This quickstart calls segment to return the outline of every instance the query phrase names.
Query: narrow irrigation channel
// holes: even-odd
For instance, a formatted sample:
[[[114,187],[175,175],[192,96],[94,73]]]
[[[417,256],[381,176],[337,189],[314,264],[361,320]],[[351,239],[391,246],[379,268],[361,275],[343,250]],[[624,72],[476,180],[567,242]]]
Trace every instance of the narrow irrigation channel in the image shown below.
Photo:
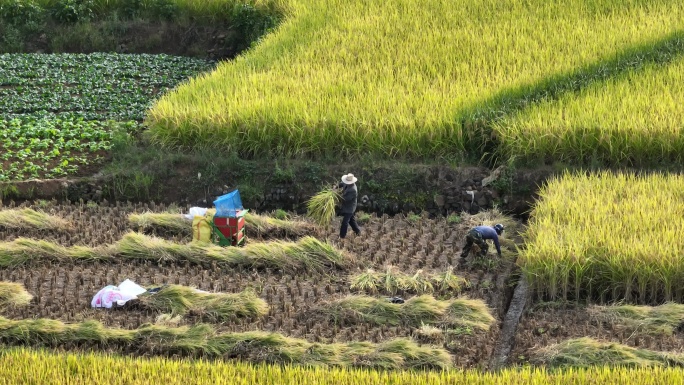
[[[528,284],[526,279],[521,276],[514,292],[512,299],[505,315],[500,335],[491,358],[489,368],[493,371],[497,371],[503,368],[507,362],[514,343],[517,329],[522,313],[525,307],[528,296]]]

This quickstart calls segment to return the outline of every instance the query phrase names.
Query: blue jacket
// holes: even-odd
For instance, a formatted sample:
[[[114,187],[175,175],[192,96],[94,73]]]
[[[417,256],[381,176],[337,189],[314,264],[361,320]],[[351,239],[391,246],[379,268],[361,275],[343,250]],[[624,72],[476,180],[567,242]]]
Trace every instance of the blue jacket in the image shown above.
[[[493,227],[487,226],[478,226],[474,228],[476,230],[481,234],[483,239],[489,239],[493,240],[494,243],[498,254],[501,254],[501,252],[498,235],[496,231]]]

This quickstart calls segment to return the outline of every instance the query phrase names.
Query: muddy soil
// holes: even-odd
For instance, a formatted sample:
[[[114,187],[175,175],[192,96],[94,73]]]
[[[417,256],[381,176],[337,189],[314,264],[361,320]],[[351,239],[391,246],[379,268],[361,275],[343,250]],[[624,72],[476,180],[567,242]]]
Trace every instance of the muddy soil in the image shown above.
[[[251,286],[270,306],[269,314],[261,319],[233,322],[216,325],[222,331],[264,330],[281,332],[289,336],[324,342],[367,341],[379,342],[390,338],[413,336],[413,328],[363,325],[348,325],[314,321],[315,309],[326,301],[350,294],[348,275],[361,271],[287,274],[274,270],[254,270],[198,266],[185,263],[128,262],[100,263],[44,263],[0,270],[0,280],[22,283],[35,298],[27,308],[10,310],[5,316],[15,319],[46,317],[71,322],[96,319],[108,326],[135,328],[145,323],[153,323],[159,314],[147,310],[131,309],[104,310],[90,308],[90,301],[95,293],[107,284],[116,284],[128,278],[144,286],[175,284],[197,287],[202,290],[221,292],[239,292]],[[421,269],[428,271],[442,271],[457,264],[464,236],[468,228],[462,225],[424,218],[410,220],[401,216],[390,217],[373,217],[362,226],[363,235],[357,238],[353,233],[341,241],[336,234],[338,221],[327,230],[319,229],[315,236],[353,253],[363,266],[378,269],[390,264],[409,274]],[[9,241],[20,236],[52,240],[66,246],[75,245],[95,246],[114,242],[133,228],[127,222],[128,213],[169,210],[166,206],[150,204],[116,204],[112,206],[50,204],[41,209],[68,219],[73,223],[72,229],[49,232],[0,230],[0,241]],[[508,276],[514,261],[506,260],[488,267],[475,264],[454,271],[457,275],[465,277],[472,285],[459,295],[485,300],[500,320],[504,310]],[[467,333],[432,342],[443,345],[454,354],[455,363],[461,367],[483,367],[487,365],[499,333],[499,322],[490,331]],[[192,324],[203,320],[191,317],[183,319],[182,324]],[[188,242],[187,236],[177,235],[169,237],[179,242]],[[411,294],[397,293],[408,299]],[[247,242],[259,242],[253,238]]]

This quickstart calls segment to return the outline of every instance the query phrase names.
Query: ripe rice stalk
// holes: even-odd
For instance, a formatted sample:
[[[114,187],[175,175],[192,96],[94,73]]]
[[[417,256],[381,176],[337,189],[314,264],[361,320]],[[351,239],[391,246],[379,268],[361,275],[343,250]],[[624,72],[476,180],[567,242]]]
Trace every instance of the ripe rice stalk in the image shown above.
[[[422,269],[420,269],[411,277],[411,281],[415,287],[415,292],[421,294],[430,293],[434,293],[434,287],[431,281],[431,279],[428,275],[424,273]]]
[[[684,186],[684,177],[680,175],[655,173],[645,174],[603,171],[589,174],[580,173],[576,174],[568,173],[550,180],[541,192],[525,234],[525,248],[519,252],[518,262],[531,283],[533,291],[550,299],[581,300],[586,298],[611,300],[646,301],[684,301],[678,282],[684,280],[684,262],[679,256],[684,255],[684,240],[680,235],[684,230],[684,201],[681,196]],[[636,290],[638,298],[631,298]]]
[[[366,322],[379,325],[399,325],[401,322],[400,314],[401,310],[399,306],[388,301],[365,296],[360,296],[352,295],[341,299],[332,301],[322,306],[317,312],[335,324],[352,322]]]
[[[249,212],[244,216],[245,222],[245,232],[248,237],[261,237],[302,236],[313,232],[313,228],[312,224],[303,220],[291,219],[283,220],[264,215],[260,215]],[[175,213],[158,213],[147,212],[140,214],[129,214],[129,223],[141,231],[152,230],[156,229],[171,232],[169,233],[187,236],[192,235],[192,222],[184,218],[183,215]]]
[[[386,299],[357,295],[350,295],[343,298],[330,301],[316,308],[313,313],[306,316],[321,317],[335,323],[367,323],[375,325],[401,325],[419,328],[424,324],[441,326],[450,329],[455,329],[467,327],[483,330],[488,330],[495,320],[486,304],[480,300],[462,299],[438,300],[429,295],[422,295],[408,299],[404,304],[393,304]]]
[[[444,272],[433,274],[430,278],[434,285],[437,291],[444,292],[448,291],[458,293],[465,288],[469,287],[470,285],[466,279],[453,274],[453,267],[449,266]]]
[[[405,324],[416,327],[420,327],[424,324],[433,324],[441,321],[450,302],[437,300],[433,296],[425,294],[411,298],[404,303],[400,305],[402,318]]]
[[[445,370],[451,367],[451,357],[446,351],[440,348],[428,347],[430,346],[419,347],[412,341],[408,339],[395,339],[390,341],[385,342],[380,345],[379,350],[383,352],[390,352],[402,355],[405,361],[405,366],[417,369],[425,368]]]
[[[230,265],[249,266],[258,268],[275,267],[290,271],[301,269],[308,269],[314,271],[319,271],[326,268],[345,267],[349,262],[351,257],[331,245],[319,241],[311,237],[305,237],[295,242],[276,241],[261,243],[252,243],[242,247],[221,247],[209,244],[203,244],[195,242],[187,244],[179,244],[154,237],[150,237],[137,233],[128,233],[118,243],[113,246],[113,252],[128,258],[163,260],[186,260],[197,263],[213,261]]]
[[[10,282],[0,282],[0,311],[3,311],[9,307],[21,307],[29,304],[33,297],[30,293],[27,292],[22,284]]]
[[[353,368],[364,368],[387,371],[397,367],[398,366],[405,366],[404,355],[386,351],[380,351],[373,346],[373,345],[366,342],[362,342],[358,343],[355,343],[351,349],[353,353],[349,354],[350,358],[363,357],[363,361],[361,364],[354,362],[344,363]]]
[[[27,263],[34,260],[46,259],[57,260],[104,260],[110,257],[106,249],[102,248],[91,248],[84,246],[65,247],[48,241],[25,238],[18,238],[10,242],[0,242],[0,266],[4,267],[17,266]]]
[[[28,208],[22,208],[20,209],[8,209],[0,210],[0,227],[4,227],[10,229],[17,229],[58,230],[67,230],[73,228],[70,222],[58,216],[48,214],[44,212],[35,210]]]
[[[458,0],[445,7],[443,0],[426,0],[418,10],[413,0],[363,1],[283,0],[288,19],[239,60],[219,64],[213,73],[200,76],[161,97],[146,115],[152,140],[161,144],[191,148],[214,148],[272,157],[276,155],[375,154],[387,157],[412,156],[431,158],[458,153],[488,141],[492,122],[503,120],[502,127],[512,129],[494,131],[517,154],[561,155],[585,161],[605,149],[613,161],[626,160],[637,149],[638,159],[664,153],[674,158],[679,149],[681,89],[666,86],[681,83],[681,67],[668,70],[668,77],[651,74],[679,56],[679,33],[684,25],[684,4],[663,0],[646,6],[638,1],[588,2],[577,0],[486,3]],[[659,139],[648,139],[654,109],[663,124],[656,124]],[[327,38],[301,42],[293,37],[311,35],[314,31]],[[624,126],[641,133],[636,140],[630,140]],[[595,110],[606,116],[597,127]],[[571,151],[554,151],[559,142]],[[356,40],[348,41],[348,31],[355,31]],[[527,28],[526,20],[535,20],[535,28]],[[283,57],[280,53],[296,51],[300,54]],[[648,101],[655,99],[664,107],[655,107]],[[325,13],[332,7],[338,11],[332,16]],[[306,87],[295,87],[306,78]],[[522,125],[514,124],[520,114]],[[648,86],[655,77],[657,86]],[[560,32],[549,36],[549,29]]]
[[[680,354],[660,352],[634,348],[629,346],[616,343],[601,342],[588,337],[577,338],[539,349],[533,355],[532,362],[552,368],[584,368],[602,366],[625,367],[636,367],[640,368],[651,367],[684,367],[684,355]]]
[[[178,327],[181,323],[183,321],[183,317],[179,315],[176,316],[166,313],[158,315],[155,319],[155,325],[158,325],[168,327]]]
[[[137,297],[142,305],[155,311],[168,313],[172,316],[183,316],[190,313],[199,315],[207,319],[218,322],[223,322],[243,318],[258,318],[268,313],[268,306],[266,302],[255,294],[253,290],[248,290],[238,293],[205,293],[189,287],[174,285],[164,287],[156,293],[148,293]]]
[[[559,100],[531,104],[528,108],[506,117],[495,124],[494,130],[501,135],[504,153],[517,155],[526,161],[537,159],[550,158],[569,163],[587,164],[588,157],[594,162],[610,165],[630,164],[645,165],[670,162],[681,163],[684,143],[682,139],[681,122],[684,118],[684,114],[679,106],[684,96],[683,78],[684,68],[684,58],[674,53],[683,38],[675,33],[650,45],[649,49],[639,53],[638,69],[633,68],[623,74],[609,78],[566,96]],[[659,51],[661,57],[672,55],[672,59],[663,63],[656,60],[643,60],[651,53]]]
[[[170,231],[177,234],[190,235],[192,232],[192,222],[187,220],[181,214],[167,213],[160,213],[146,212],[141,214],[130,214],[128,218],[130,224],[142,231],[158,228]]]
[[[351,285],[350,286],[351,289],[372,294],[378,293],[379,282],[382,282],[382,273],[375,272],[372,268],[368,268],[366,271],[355,275],[350,278]]]
[[[187,261],[198,264],[215,262],[233,266],[246,266],[258,268],[274,267],[289,271],[303,270],[318,271],[334,268],[346,268],[354,262],[352,256],[328,244],[311,237],[305,237],[296,242],[279,241],[263,243],[251,243],[244,247],[221,247],[211,244],[192,243],[182,244],[129,231],[119,242],[108,246],[92,248],[84,246],[65,247],[48,241],[19,238],[11,242],[0,242],[0,266],[17,266],[35,260],[45,259],[60,260],[105,260],[117,258],[162,261]]]
[[[206,318],[220,322],[236,318],[258,318],[268,314],[269,308],[267,303],[263,299],[259,298],[253,290],[248,289],[236,294],[225,293],[215,294],[206,294],[199,299],[193,306],[191,310],[194,314],[199,314]]]
[[[335,207],[341,199],[341,194],[336,188],[325,188],[315,195],[311,197],[307,204],[307,215],[315,221],[319,226],[328,226],[332,221],[335,216]]]
[[[373,294],[381,290],[384,293],[388,295],[394,295],[400,290],[408,293],[423,294],[428,294],[436,292],[453,295],[459,293],[465,288],[469,287],[467,280],[454,274],[451,267],[443,273],[426,273],[420,270],[412,275],[407,274],[400,271],[395,267],[391,266],[386,266],[384,272],[377,272],[369,268],[365,272],[354,275],[350,277],[350,288],[357,291]]]
[[[587,309],[588,313],[597,319],[605,322],[609,322],[614,328],[624,328],[634,333],[657,336],[672,336],[681,325],[684,318],[684,305],[673,303],[668,303],[654,307],[650,306],[621,305],[603,306],[591,306]]]
[[[492,316],[491,311],[485,302],[477,299],[459,298],[451,300],[446,310],[444,324],[451,326],[467,326],[482,330],[489,330],[490,326],[495,322],[495,318]]]
[[[374,345],[366,343],[349,344],[344,358],[358,360],[358,362],[336,362],[341,356],[338,345],[314,344],[311,349],[321,356],[311,363],[298,362],[294,365],[243,362],[235,360],[215,361],[181,358],[155,357],[133,357],[126,355],[96,352],[73,352],[40,350],[23,347],[3,349],[0,369],[4,381],[10,384],[26,383],[50,385],[59,385],[72,382],[79,384],[91,383],[95,379],[104,384],[131,384],[156,383],[168,385],[182,385],[194,383],[211,384],[220,383],[227,378],[236,379],[245,379],[245,384],[257,379],[263,383],[310,385],[351,384],[408,384],[419,385],[464,384],[493,385],[563,384],[584,385],[596,384],[619,385],[680,384],[684,379],[684,372],[679,368],[657,366],[641,368],[608,367],[604,365],[582,369],[561,370],[530,366],[509,368],[494,372],[484,372],[480,369],[442,370],[451,366],[447,360],[445,366],[439,366],[440,361],[431,357],[430,366],[419,367],[414,369],[435,369],[434,371],[416,370],[392,370],[400,367],[405,369],[407,365],[402,350],[413,351],[408,358],[421,356],[412,345],[396,342],[383,347],[382,351],[375,350]],[[314,354],[299,356],[304,360]],[[421,347],[422,351],[430,351],[425,347]]]
[[[416,329],[416,333],[417,339],[423,342],[433,343],[434,344],[440,341],[443,341],[445,337],[444,331],[440,328],[427,324],[421,323],[420,327]]]
[[[392,295],[396,294],[397,291],[403,289],[409,290],[416,285],[411,285],[410,278],[406,275],[402,273],[396,268],[391,266],[387,266],[385,270],[384,274],[382,278],[382,282],[384,290]]]
[[[220,247],[209,244],[190,243],[186,244],[180,244],[162,239],[162,238],[147,236],[143,234],[134,232],[129,232],[122,237],[116,244],[112,246],[112,252],[123,257],[135,259],[170,261],[189,261],[197,263],[205,260],[204,256],[213,249],[221,249]]]
[[[458,225],[469,229],[480,225],[489,226],[493,226],[499,223],[504,225],[505,231],[500,237],[502,244],[506,241],[506,237],[512,234],[517,234],[521,231],[522,227],[521,223],[510,216],[505,215],[497,208],[480,212],[476,214],[472,215],[465,213],[461,214],[462,222]]]
[[[313,261],[311,268],[315,268],[318,265],[328,267],[339,267],[343,268],[355,263],[356,262],[352,255],[349,254],[337,249],[332,245],[326,242],[322,242],[313,237],[305,237],[294,243],[298,249],[294,252],[300,259],[304,260],[305,257]]]
[[[7,344],[55,347],[72,346],[83,348],[107,347],[109,351],[131,351],[150,355],[177,355],[187,357],[220,358],[234,358],[255,362],[327,367],[376,368],[379,364],[384,369],[449,369],[452,365],[451,357],[444,349],[418,346],[415,342],[404,339],[396,339],[377,344],[366,342],[323,344],[287,337],[278,333],[255,331],[239,333],[219,333],[210,325],[202,324],[174,328],[148,324],[134,330],[109,328],[96,321],[87,321],[82,323],[66,324],[60,321],[43,319],[11,320],[0,317],[0,338]],[[380,364],[367,359],[371,357],[381,359]]]
[[[249,237],[252,232],[259,236],[267,236],[271,237],[288,236],[301,236],[313,233],[313,228],[312,224],[306,221],[297,219],[290,219],[284,220],[264,215],[260,215],[249,212],[245,216],[245,231]]]

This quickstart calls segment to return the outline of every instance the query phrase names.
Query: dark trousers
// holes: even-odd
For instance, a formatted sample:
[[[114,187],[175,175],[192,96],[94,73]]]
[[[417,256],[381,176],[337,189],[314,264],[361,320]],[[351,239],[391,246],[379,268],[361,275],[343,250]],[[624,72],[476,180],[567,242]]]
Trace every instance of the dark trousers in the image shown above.
[[[351,226],[352,230],[357,234],[355,235],[360,235],[361,230],[356,222],[354,217],[354,213],[344,213],[343,216],[340,229],[340,238],[345,238],[348,230],[348,226]]]
[[[479,232],[475,230],[470,230],[466,236],[466,243],[463,248],[461,255],[461,258],[466,258],[472,248],[473,244],[477,244],[481,251],[481,256],[486,256],[488,249],[488,245]]]

